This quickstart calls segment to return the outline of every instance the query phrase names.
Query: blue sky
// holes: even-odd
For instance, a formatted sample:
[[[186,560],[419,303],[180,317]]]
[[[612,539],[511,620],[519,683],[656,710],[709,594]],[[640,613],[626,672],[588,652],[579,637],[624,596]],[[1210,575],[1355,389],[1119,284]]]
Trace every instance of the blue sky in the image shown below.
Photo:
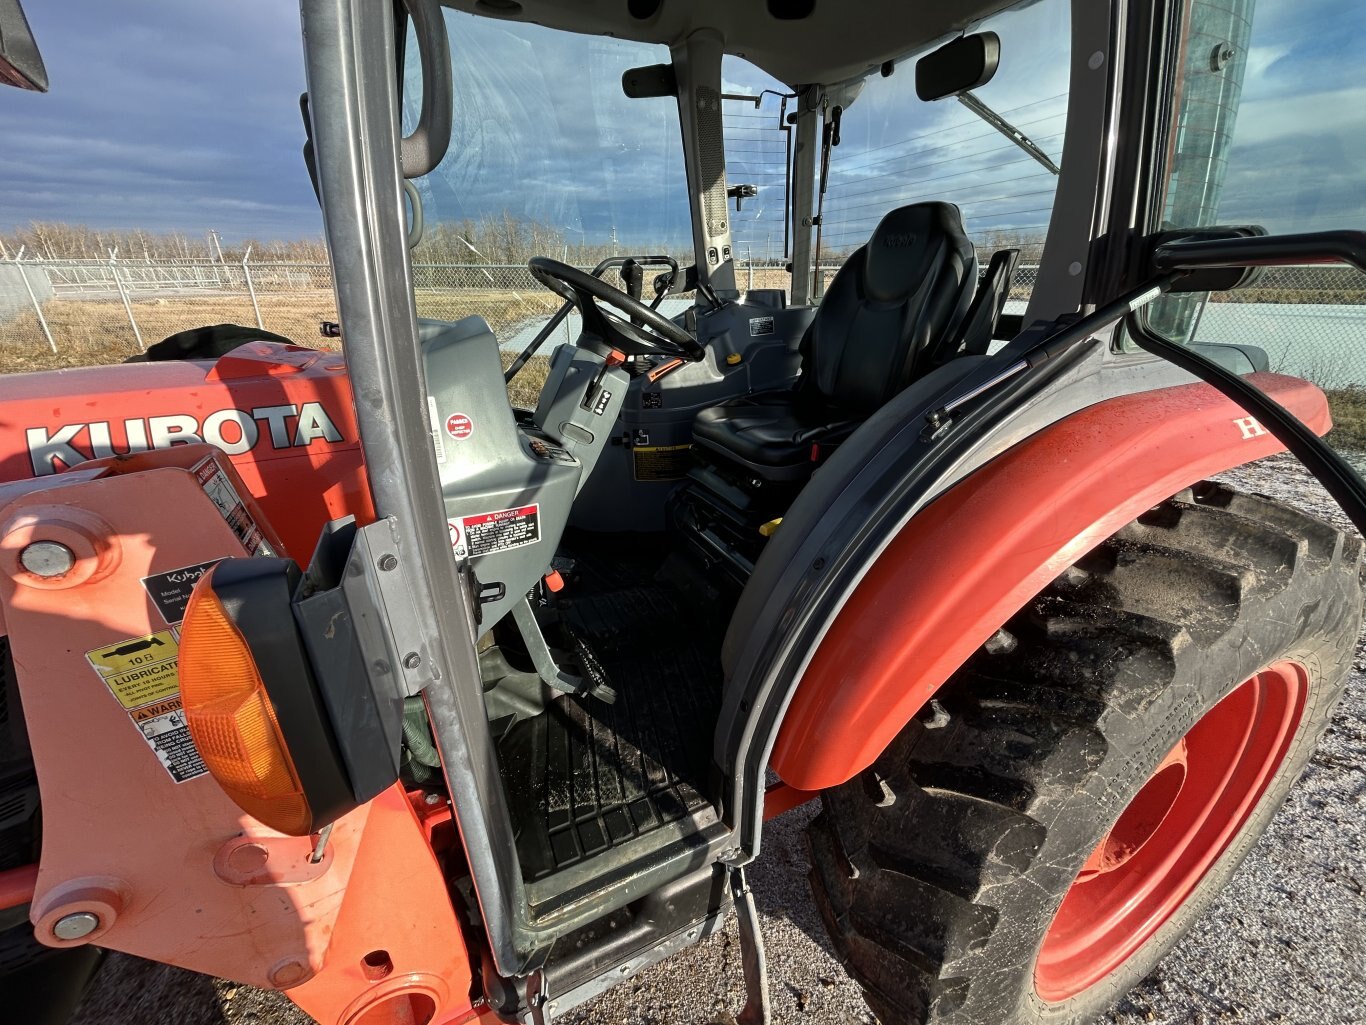
[[[212,227],[228,238],[288,239],[321,234],[321,219],[300,155],[303,135],[297,102],[304,85],[298,6],[285,0],[240,0],[211,4],[196,0],[145,0],[120,4],[91,0],[26,0],[24,6],[47,66],[52,90],[46,95],[0,89],[0,229],[45,220],[201,235]]]
[[[237,0],[232,4],[146,0],[118,6],[94,0],[27,0],[28,13],[47,61],[53,91],[48,96],[0,91],[0,230],[38,219],[199,235],[213,227],[230,240],[317,237],[322,223],[302,163],[297,98],[304,86],[297,6],[287,0]],[[483,20],[456,39],[458,125],[452,157],[423,187],[431,217],[450,219],[510,212],[547,223],[569,241],[605,242],[614,228],[623,244],[678,243],[688,237],[680,148],[670,100],[626,101],[616,84],[623,67],[664,59],[665,50],[599,38],[552,39],[543,29]],[[1260,0],[1238,133],[1223,204],[1225,220],[1259,220],[1275,229],[1315,228],[1366,222],[1366,86],[1359,75],[1366,51],[1366,6],[1352,0]],[[1052,178],[951,100],[927,106],[912,100],[909,64],[887,80],[874,80],[848,112],[827,203],[827,245],[856,244],[884,209],[907,200],[940,196],[962,203],[972,229],[1033,227],[1046,217]],[[1064,79],[1057,43],[1067,32],[1054,0],[1045,1],[989,24],[1003,35],[1003,69],[979,95],[1015,120],[1055,158],[1060,154]],[[776,129],[776,100],[759,107],[728,107],[730,180],[759,183],[761,195],[732,217],[738,243],[759,255],[781,247],[782,137]],[[726,89],[752,93],[775,83],[739,60],[726,61]]]

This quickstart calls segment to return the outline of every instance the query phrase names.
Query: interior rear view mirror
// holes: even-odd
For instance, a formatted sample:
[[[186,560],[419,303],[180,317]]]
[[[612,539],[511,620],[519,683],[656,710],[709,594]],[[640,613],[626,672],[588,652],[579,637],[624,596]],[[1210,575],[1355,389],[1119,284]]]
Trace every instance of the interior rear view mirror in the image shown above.
[[[994,77],[1000,62],[1000,40],[995,32],[984,32],[961,37],[920,58],[916,64],[916,93],[922,101],[938,100],[984,86]]]
[[[626,98],[653,98],[677,95],[677,78],[672,64],[658,64],[627,69],[622,76],[622,87]]]
[[[44,64],[26,18],[18,0],[0,0],[0,83],[41,92],[48,91],[48,79]]]

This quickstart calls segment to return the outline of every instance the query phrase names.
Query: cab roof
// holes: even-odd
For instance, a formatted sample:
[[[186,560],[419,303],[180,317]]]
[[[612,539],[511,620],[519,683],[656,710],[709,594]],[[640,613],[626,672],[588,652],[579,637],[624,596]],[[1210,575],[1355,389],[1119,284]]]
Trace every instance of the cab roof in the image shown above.
[[[745,59],[788,85],[831,84],[862,76],[888,61],[958,32],[997,11],[1034,2],[1015,0],[441,0],[446,6],[482,16],[533,23],[556,29],[668,45],[680,43],[698,30],[712,29],[722,36],[725,52]]]

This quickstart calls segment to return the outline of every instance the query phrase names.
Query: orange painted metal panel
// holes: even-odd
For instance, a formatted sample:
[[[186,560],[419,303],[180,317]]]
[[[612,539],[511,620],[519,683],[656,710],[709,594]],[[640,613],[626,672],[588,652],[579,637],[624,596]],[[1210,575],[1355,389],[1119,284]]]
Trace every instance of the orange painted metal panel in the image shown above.
[[[309,841],[280,836],[239,811],[208,774],[194,774],[193,753],[150,742],[155,730],[176,728],[175,634],[142,582],[145,577],[223,557],[244,555],[242,516],[262,517],[229,467],[227,478],[244,507],[227,513],[208,496],[206,479],[227,462],[206,446],[180,446],[0,489],[0,592],[38,776],[45,833],[30,915],[39,939],[52,946],[89,942],[257,986],[293,987],[312,979],[340,978],[341,986],[319,984],[337,1005],[350,976],[332,969],[351,955],[330,952],[338,936],[354,936],[356,911],[375,945],[403,951],[411,970],[442,978],[442,1006],[456,1014],[469,1008],[469,971],[462,936],[426,834],[398,789],[337,821],[318,865],[308,862]],[[64,574],[46,579],[25,569],[20,554],[34,541],[57,541],[71,550],[75,564]],[[79,910],[97,914],[100,927],[79,941],[63,941],[52,932],[56,920]],[[362,879],[371,893],[345,900],[362,851]],[[379,863],[403,867],[385,892]]]
[[[374,800],[351,874],[350,884],[334,924],[324,968],[318,975],[287,993],[302,1009],[321,1022],[347,1025],[387,1005],[401,1011],[405,1001],[430,999],[435,1023],[465,1020],[473,1015],[471,965],[440,866],[424,838],[425,829],[400,786],[395,786]]]
[[[804,673],[780,729],[770,765],[787,784],[805,791],[839,785],[869,765],[951,674],[1013,614],[1062,570],[1141,512],[1204,477],[1284,449],[1279,442],[1235,404],[1204,383],[1114,398],[1083,409],[1026,439],[937,498],[905,526],[877,560],[839,612]],[[1321,435],[1332,426],[1325,397],[1313,384],[1280,375],[1256,374],[1250,379]]]

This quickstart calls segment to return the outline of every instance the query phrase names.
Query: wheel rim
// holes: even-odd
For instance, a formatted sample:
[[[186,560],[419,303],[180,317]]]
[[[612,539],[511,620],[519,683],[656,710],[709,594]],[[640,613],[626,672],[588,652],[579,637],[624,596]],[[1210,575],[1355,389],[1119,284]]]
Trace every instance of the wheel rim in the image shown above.
[[[1034,970],[1037,995],[1049,1003],[1067,1000],[1109,975],[1171,918],[1244,827],[1288,753],[1300,721],[1308,689],[1308,675],[1300,664],[1284,661],[1272,665],[1241,684],[1205,714],[1161,762],[1092,853],[1068,891],[1044,937]]]

